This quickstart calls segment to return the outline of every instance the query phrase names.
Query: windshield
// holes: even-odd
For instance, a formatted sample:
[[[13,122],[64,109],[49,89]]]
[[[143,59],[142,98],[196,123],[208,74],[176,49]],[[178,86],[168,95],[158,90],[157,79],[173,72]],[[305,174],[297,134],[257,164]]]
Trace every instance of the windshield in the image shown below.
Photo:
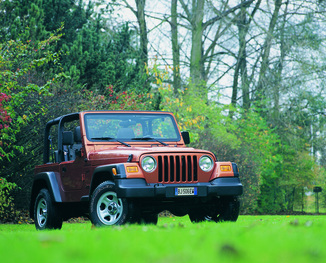
[[[89,113],[85,115],[85,126],[87,139],[91,141],[115,141],[113,139],[125,141],[169,141],[180,141],[180,136],[175,122],[172,116],[168,114],[142,113]]]

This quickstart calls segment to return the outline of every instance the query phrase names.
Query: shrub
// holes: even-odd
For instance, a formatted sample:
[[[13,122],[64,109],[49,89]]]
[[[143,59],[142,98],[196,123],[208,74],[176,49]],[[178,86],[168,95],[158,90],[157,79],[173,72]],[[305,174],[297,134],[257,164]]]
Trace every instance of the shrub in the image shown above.
[[[14,209],[13,196],[12,198],[11,193],[17,186],[16,184],[9,182],[5,179],[4,178],[0,178],[0,223],[3,223],[10,222],[15,219],[16,215],[16,213]]]

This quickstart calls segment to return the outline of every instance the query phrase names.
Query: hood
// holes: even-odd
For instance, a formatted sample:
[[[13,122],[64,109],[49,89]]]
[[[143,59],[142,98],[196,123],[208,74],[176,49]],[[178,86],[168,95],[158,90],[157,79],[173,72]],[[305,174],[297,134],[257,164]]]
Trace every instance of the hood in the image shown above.
[[[179,153],[183,154],[188,153],[195,153],[208,154],[212,155],[212,153],[208,151],[195,149],[196,148],[184,147],[132,147],[119,146],[113,148],[93,151],[89,153],[88,159],[91,161],[101,160],[105,160],[109,163],[117,163],[126,162],[131,154],[133,155],[132,161],[134,162],[139,161],[140,157],[144,154],[171,154],[175,153],[175,154]]]

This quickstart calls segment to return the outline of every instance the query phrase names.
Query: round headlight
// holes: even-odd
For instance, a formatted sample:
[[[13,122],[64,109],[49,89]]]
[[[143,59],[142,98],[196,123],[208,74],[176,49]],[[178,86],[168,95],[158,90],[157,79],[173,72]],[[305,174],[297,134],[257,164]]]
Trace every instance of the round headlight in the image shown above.
[[[211,157],[210,157],[206,155],[202,156],[199,160],[199,165],[202,171],[207,172],[211,171],[214,165],[214,163]]]
[[[157,165],[157,164],[156,160],[152,157],[151,156],[147,156],[143,158],[141,162],[142,169],[146,172],[151,173],[149,172],[153,172],[156,169]]]

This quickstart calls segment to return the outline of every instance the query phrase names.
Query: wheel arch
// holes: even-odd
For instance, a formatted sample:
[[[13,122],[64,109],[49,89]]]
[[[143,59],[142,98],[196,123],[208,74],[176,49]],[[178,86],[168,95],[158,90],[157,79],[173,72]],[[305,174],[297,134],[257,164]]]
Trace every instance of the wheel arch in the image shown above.
[[[34,207],[36,198],[40,190],[44,188],[48,190],[50,194],[52,199],[56,202],[62,202],[62,196],[61,198],[60,188],[56,177],[55,172],[41,172],[43,173],[36,174],[34,177],[31,194],[30,211],[30,216],[33,220],[34,218]]]
[[[90,189],[89,196],[91,196],[95,189],[102,183],[106,181],[110,181],[114,183],[114,178],[119,178],[126,177],[125,169],[123,164],[112,164],[110,165],[106,165],[100,166],[96,168],[95,169],[93,173]],[[116,171],[116,176],[113,172],[114,167]]]

